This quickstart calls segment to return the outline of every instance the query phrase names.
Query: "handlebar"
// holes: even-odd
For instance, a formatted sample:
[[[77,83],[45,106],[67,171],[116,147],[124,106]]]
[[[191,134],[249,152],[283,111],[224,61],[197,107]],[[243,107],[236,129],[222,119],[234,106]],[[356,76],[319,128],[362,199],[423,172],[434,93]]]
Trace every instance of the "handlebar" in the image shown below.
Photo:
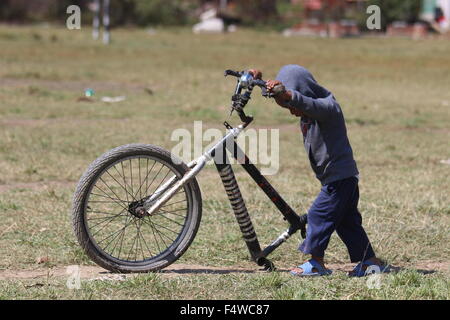
[[[265,81],[261,79],[254,79],[253,81],[252,79],[252,84],[260,87],[262,91],[262,95],[266,97],[266,96],[270,96],[267,91],[266,85],[266,81]]]
[[[268,97],[269,95],[267,92],[266,85],[266,81],[265,81],[261,79],[253,79],[253,77],[250,73],[243,71],[241,72],[228,69],[224,71],[224,76],[226,76],[230,75],[235,77],[240,78],[239,81],[244,83],[244,84],[252,89],[255,85],[261,88],[263,96]]]
[[[224,71],[224,76],[228,76],[230,75],[238,78],[236,88],[231,100],[232,100],[231,113],[236,110],[240,117],[243,122],[247,125],[254,119],[250,116],[245,115],[243,110],[246,105],[251,97],[252,91],[255,86],[261,87],[262,96],[269,98],[274,97],[283,91],[280,90],[285,90],[283,85],[278,85],[273,88],[269,93],[267,89],[267,82],[261,79],[254,79],[252,74],[246,71],[234,71],[229,69]]]
[[[225,69],[224,76],[226,76],[231,75],[237,77],[241,77],[244,72],[232,71],[234,70],[227,69],[226,71]]]

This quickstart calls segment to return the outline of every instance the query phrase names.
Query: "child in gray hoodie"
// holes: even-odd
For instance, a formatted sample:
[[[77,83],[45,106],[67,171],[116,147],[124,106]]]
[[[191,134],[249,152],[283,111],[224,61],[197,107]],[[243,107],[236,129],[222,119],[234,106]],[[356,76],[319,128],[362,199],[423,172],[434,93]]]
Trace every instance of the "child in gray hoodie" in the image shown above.
[[[279,105],[290,110],[291,114],[301,117],[300,126],[303,136],[304,146],[312,168],[316,176],[322,185],[321,191],[308,212],[308,223],[306,240],[299,246],[299,251],[312,256],[307,262],[291,270],[291,274],[299,276],[308,276],[327,275],[332,273],[324,266],[324,255],[330,239],[331,235],[335,230],[347,247],[351,262],[359,262],[349,275],[354,276],[364,276],[370,271],[381,269],[381,261],[377,259],[367,236],[362,226],[362,219],[357,207],[359,198],[358,179],[358,170],[348,138],[343,113],[333,94],[318,83],[307,69],[298,65],[287,65],[281,68],[275,80],[267,80],[267,89],[271,92],[277,91],[275,99]],[[252,69],[248,71],[256,78],[261,78],[263,74],[258,70]]]

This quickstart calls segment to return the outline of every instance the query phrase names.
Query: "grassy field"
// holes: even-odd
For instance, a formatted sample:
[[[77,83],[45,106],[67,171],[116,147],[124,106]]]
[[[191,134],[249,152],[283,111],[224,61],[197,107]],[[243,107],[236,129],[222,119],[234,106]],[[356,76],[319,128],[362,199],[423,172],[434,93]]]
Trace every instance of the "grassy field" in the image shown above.
[[[449,299],[450,165],[440,162],[450,158],[449,138],[450,108],[450,42],[442,40],[422,40],[373,38],[363,39],[342,39],[284,38],[277,34],[243,30],[228,35],[193,35],[186,29],[158,30],[155,35],[142,30],[113,30],[113,44],[107,47],[90,39],[90,30],[72,31],[54,27],[11,27],[2,25],[0,33],[0,299],[135,299]],[[203,220],[196,238],[178,264],[203,266],[204,272],[159,273],[129,277],[121,281],[92,281],[83,278],[79,291],[66,288],[67,275],[53,276],[51,271],[71,265],[93,265],[79,248],[72,231],[70,214],[72,197],[77,181],[90,162],[112,147],[134,142],[157,144],[171,150],[175,143],[169,137],[176,128],[192,129],[194,120],[202,120],[204,128],[223,128],[221,123],[227,119],[229,101],[235,81],[223,78],[223,70],[255,67],[264,71],[264,78],[273,78],[281,65],[289,63],[303,64],[337,97],[346,116],[348,131],[360,172],[360,208],[365,226],[377,254],[397,268],[397,272],[382,276],[380,289],[368,289],[367,279],[349,279],[339,270],[331,277],[316,279],[297,279],[283,271],[305,260],[297,251],[298,237],[294,237],[270,256],[280,271],[268,274],[257,272],[258,267],[252,263],[214,167],[210,166],[198,177],[203,197]],[[267,177],[297,212],[305,212],[321,187],[312,173],[301,143],[298,120],[269,101],[255,94],[247,109],[255,116],[255,128],[280,128],[280,168],[278,174]],[[261,242],[266,245],[286,228],[286,224],[261,192],[255,188],[239,167],[236,173]],[[327,252],[326,262],[338,266],[348,263],[348,255],[342,242],[334,234]],[[2,276],[16,272],[44,272],[44,278]],[[112,104],[101,102],[100,96],[127,96],[125,101]],[[79,101],[86,87],[95,89],[94,102]],[[208,268],[223,268],[224,272],[208,272]]]

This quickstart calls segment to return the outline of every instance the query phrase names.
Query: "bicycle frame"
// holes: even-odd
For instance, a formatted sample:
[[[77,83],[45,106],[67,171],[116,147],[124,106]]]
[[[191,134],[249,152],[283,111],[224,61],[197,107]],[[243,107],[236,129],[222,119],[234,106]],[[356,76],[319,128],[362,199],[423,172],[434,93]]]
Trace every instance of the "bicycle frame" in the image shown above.
[[[224,124],[229,131],[220,141],[213,146],[197,159],[188,164],[190,171],[177,181],[177,177],[173,176],[163,185],[156,190],[153,195],[146,200],[143,205],[148,215],[152,215],[172,197],[178,190],[192,179],[203,169],[207,162],[213,159],[220,176],[246,244],[252,258],[259,266],[263,266],[265,270],[274,270],[274,265],[266,257],[300,229],[303,239],[306,232],[305,227],[307,220],[306,215],[299,216],[284,200],[239,147],[235,141],[236,137],[240,134],[251,121],[232,128],[226,121]],[[289,228],[277,237],[273,242],[262,250],[237,182],[226,152],[226,148],[275,205],[289,224]],[[161,197],[157,198],[160,193],[164,193]]]

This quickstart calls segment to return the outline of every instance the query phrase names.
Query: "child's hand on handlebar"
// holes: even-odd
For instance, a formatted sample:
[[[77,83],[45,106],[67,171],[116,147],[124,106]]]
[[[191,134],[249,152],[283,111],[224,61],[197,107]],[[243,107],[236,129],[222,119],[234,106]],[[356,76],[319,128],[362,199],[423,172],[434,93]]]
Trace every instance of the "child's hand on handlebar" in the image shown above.
[[[254,79],[262,79],[262,72],[260,70],[256,69],[249,69],[248,72],[252,75]]]
[[[282,90],[283,92],[284,86],[281,81],[275,80],[267,80],[266,83],[266,87],[268,91],[274,94],[274,96],[278,95],[278,93],[281,93]],[[279,90],[280,90],[280,92],[275,92]],[[277,88],[278,90],[276,90],[276,86]]]
[[[288,104],[291,99],[292,99],[291,92],[286,90],[284,86],[281,81],[275,80],[267,80],[266,83],[266,88],[273,96],[278,105],[279,105],[286,108],[290,108]]]

